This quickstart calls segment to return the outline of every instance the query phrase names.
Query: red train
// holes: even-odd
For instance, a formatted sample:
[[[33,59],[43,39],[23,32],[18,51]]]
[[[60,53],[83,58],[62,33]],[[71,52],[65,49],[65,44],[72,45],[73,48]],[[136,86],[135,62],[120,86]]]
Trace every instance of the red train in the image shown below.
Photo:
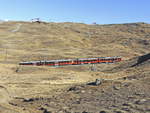
[[[56,60],[40,61],[36,61],[24,62],[20,62],[19,65],[29,65],[44,66],[42,65],[47,66],[59,66],[74,65],[78,65],[91,64],[95,64],[106,63],[110,63],[119,62],[121,61],[121,57],[98,57],[96,58],[88,58],[72,59]]]

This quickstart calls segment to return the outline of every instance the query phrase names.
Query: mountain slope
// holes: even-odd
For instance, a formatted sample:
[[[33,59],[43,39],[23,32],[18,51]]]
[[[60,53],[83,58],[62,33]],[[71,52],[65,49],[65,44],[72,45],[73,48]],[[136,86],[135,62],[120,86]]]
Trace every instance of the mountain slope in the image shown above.
[[[123,91],[127,98],[129,94],[134,97],[133,93],[137,93],[137,90],[132,93],[131,89],[136,89],[139,85],[139,89],[146,97],[147,101],[149,101],[149,94],[145,93],[149,90],[149,71],[150,33],[150,24],[142,23],[117,24],[103,25],[89,25],[81,23],[49,23],[41,22],[43,23],[18,22],[2,22],[0,25],[0,75],[1,78],[0,83],[2,88],[0,97],[5,95],[5,97],[0,103],[1,108],[7,111],[14,109],[14,112],[28,113],[29,112],[42,113],[46,109],[50,109],[50,111],[58,112],[59,110],[71,109],[68,111],[75,111],[77,107],[79,112],[89,109],[89,111],[97,112],[101,109],[107,109],[111,112],[116,112],[115,109],[120,110],[123,103],[123,101],[127,102],[126,98],[120,98],[119,95],[123,96]],[[39,67],[35,66],[19,66],[18,63],[22,61],[39,60],[65,59],[70,58],[80,58],[101,57],[105,57],[108,56],[122,56],[122,62],[113,64],[103,64],[95,65],[97,71],[91,71],[91,65],[58,67],[59,68],[47,67],[43,66]],[[104,84],[98,87],[92,86],[87,86],[86,83],[91,82],[98,78],[104,79]],[[112,109],[107,107],[107,105],[110,107],[115,104],[113,102],[108,105],[105,98],[110,98],[110,100],[114,101],[115,96],[108,96],[110,95],[116,95],[118,106]],[[74,91],[68,92],[68,88],[78,86],[79,92]],[[120,91],[111,88],[119,83],[122,87]],[[135,106],[133,112],[140,112],[140,106]],[[142,112],[149,109],[145,103]],[[79,104],[74,106],[76,99],[79,99]],[[125,92],[126,86],[123,84],[128,84],[128,81],[130,85]],[[104,97],[105,104],[99,103],[104,99],[100,96]],[[143,99],[141,97],[136,96],[136,99]],[[146,89],[142,90],[142,85]],[[96,105],[95,110],[93,105]],[[45,109],[41,106],[47,107]],[[126,111],[122,108],[124,113]],[[90,92],[93,92],[93,96]],[[5,105],[3,106],[3,100]],[[82,103],[81,107],[80,101]],[[142,56],[144,55],[149,57]]]

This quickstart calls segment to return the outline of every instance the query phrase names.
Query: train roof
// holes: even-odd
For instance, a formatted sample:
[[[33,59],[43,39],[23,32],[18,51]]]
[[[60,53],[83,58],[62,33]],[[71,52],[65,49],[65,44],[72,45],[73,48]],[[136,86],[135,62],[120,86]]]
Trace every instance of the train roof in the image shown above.
[[[21,62],[19,63],[32,63],[45,62],[56,62],[67,61],[80,60],[94,60],[99,58],[100,59],[109,59],[118,58],[122,58],[120,56],[116,56],[114,57],[103,57],[89,58],[81,58],[71,59],[67,59],[53,60],[43,60],[35,61]]]

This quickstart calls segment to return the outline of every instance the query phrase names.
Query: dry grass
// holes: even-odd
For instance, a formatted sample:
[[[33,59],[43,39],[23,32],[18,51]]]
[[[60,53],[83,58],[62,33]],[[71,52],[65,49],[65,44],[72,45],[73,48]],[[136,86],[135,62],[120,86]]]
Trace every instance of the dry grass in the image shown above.
[[[122,77],[127,76],[132,73],[134,74],[137,70],[132,70],[131,72],[125,71],[113,73],[106,73],[101,71],[120,65],[116,64],[108,65],[106,64],[98,65],[99,72],[91,72],[88,65],[84,66],[58,67],[60,68],[46,67],[29,67],[23,66],[19,67],[18,64],[20,61],[43,60],[73,58],[99,57],[112,56],[122,56],[123,60],[127,60],[136,56],[144,54],[149,53],[150,49],[150,25],[143,23],[128,24],[112,25],[89,25],[77,23],[45,23],[37,24],[39,23],[17,22],[6,22],[0,24],[0,78],[1,76],[0,84],[8,90],[11,98],[18,97],[33,97],[40,96],[53,95],[59,93],[59,90],[63,89],[71,85],[84,83],[95,80],[97,78],[113,79],[117,79]],[[10,32],[18,27],[16,25],[21,25],[19,30],[15,32]],[[19,70],[16,72],[17,68]]]

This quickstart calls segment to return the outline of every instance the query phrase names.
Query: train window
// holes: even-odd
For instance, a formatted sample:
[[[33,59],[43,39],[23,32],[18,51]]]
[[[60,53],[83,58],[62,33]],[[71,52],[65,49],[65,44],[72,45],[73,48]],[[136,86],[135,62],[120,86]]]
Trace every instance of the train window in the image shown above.
[[[47,65],[52,63],[54,62],[42,62],[46,64],[44,65]]]
[[[38,62],[37,61],[36,65],[40,65],[42,63]]]
[[[63,61],[59,62],[60,64],[64,65],[69,63],[69,61]]]
[[[86,62],[84,60],[80,60],[80,62]]]
[[[48,64],[54,64],[54,62],[48,62]]]
[[[88,63],[88,60],[84,60],[84,63]]]
[[[89,60],[85,60],[85,62],[89,62]]]
[[[107,60],[114,61],[114,59],[112,58]]]

